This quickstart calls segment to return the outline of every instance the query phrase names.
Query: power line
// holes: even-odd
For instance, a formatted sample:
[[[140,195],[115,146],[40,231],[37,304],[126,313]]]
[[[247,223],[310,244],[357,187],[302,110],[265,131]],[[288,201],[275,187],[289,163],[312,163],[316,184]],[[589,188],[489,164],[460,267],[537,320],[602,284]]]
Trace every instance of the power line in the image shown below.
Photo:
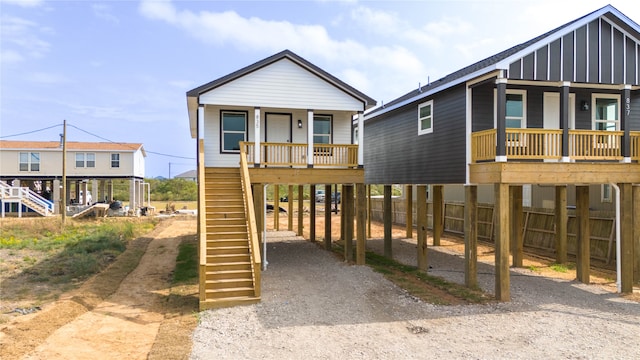
[[[10,135],[0,136],[0,138],[4,138],[15,137],[23,135],[26,135],[42,131],[54,128],[59,126],[63,126],[60,124],[56,124],[58,125],[52,125],[52,126],[40,129],[22,133]]]

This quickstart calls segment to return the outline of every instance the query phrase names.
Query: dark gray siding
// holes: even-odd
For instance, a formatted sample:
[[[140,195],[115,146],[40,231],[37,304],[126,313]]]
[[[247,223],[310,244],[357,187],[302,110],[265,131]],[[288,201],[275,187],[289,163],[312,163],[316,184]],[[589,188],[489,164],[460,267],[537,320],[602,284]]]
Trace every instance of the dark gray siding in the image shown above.
[[[636,90],[631,93],[631,101],[630,126],[630,131],[640,131],[640,90]]]
[[[466,95],[464,84],[430,98],[415,102],[365,122],[364,140],[366,145],[365,156],[365,182],[371,184],[459,184],[465,182],[466,159],[465,140]],[[418,136],[418,104],[432,99],[434,100],[433,107],[434,133]]]
[[[584,83],[586,82],[587,72],[587,46],[583,46],[579,47],[576,47],[575,62],[576,69],[575,70],[575,81]],[[587,26],[580,28],[576,30],[575,35],[576,37],[575,42],[578,44],[586,44],[587,40],[586,36]]]
[[[536,80],[546,80],[548,76],[547,74],[548,70],[547,65],[548,65],[546,61],[537,61],[536,68]],[[536,51],[536,58],[545,59],[547,59],[548,55],[548,47],[543,47]]]
[[[588,77],[588,81],[594,82],[598,82],[599,72],[599,26],[597,20],[588,24],[588,44],[589,60]]]
[[[571,33],[562,37],[562,45],[563,49],[562,60],[563,73],[562,78],[563,81],[573,81],[574,77],[574,70],[573,66],[574,62],[574,42],[573,33]]]
[[[627,41],[626,46],[626,63],[634,63],[638,64],[639,60],[636,56],[637,56],[636,49],[636,44],[630,41]],[[631,84],[636,82],[637,72],[637,68],[631,67],[627,68],[625,83],[627,84]]]
[[[488,83],[472,88],[472,132],[480,131],[494,128],[494,84]]]

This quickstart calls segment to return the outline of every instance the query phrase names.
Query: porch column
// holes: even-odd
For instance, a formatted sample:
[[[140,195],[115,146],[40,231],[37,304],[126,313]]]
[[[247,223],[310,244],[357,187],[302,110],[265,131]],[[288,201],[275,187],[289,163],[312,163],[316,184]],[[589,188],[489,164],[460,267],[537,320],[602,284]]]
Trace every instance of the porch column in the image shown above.
[[[133,178],[130,181],[130,187],[129,192],[130,190],[129,206],[129,210],[134,210],[136,205],[136,180],[137,179]],[[78,193],[78,188],[76,188],[76,193]],[[75,198],[78,199],[78,197]],[[84,203],[84,198],[83,201]]]
[[[366,185],[362,183],[358,183],[356,186],[356,226],[357,224],[356,233],[356,265],[364,265],[366,256],[366,223],[367,219],[366,190]]]
[[[303,236],[303,228],[304,206],[304,185],[298,185],[298,228],[297,235],[299,236]]]
[[[577,228],[578,226],[576,243],[577,247],[576,252],[576,276],[578,281],[588,284],[590,280],[590,237],[589,214],[589,186],[576,186],[576,212]]]
[[[353,229],[354,221],[353,186],[352,184],[346,184],[342,186],[342,198],[344,221],[344,253],[346,261],[353,261]]]
[[[503,162],[507,161],[506,150],[506,91],[507,79],[503,78],[499,78],[496,80],[497,96],[497,113],[496,136],[496,162]]]
[[[260,167],[261,159],[261,114],[260,107],[255,107],[254,110],[254,167]]]
[[[279,213],[280,203],[279,190],[279,186],[278,184],[274,184],[274,189],[273,193],[274,199],[274,212],[273,216],[274,220],[274,228],[275,232],[280,230],[279,223]]]
[[[405,191],[406,213],[406,238],[412,238],[413,234],[413,185],[405,185]]]
[[[332,237],[331,232],[332,211],[331,209],[332,205],[331,200],[331,184],[325,184],[325,199],[324,203],[325,207],[325,219],[324,240],[324,244],[325,250],[331,250]]]
[[[417,217],[416,221],[417,227],[417,257],[418,269],[424,271],[428,271],[427,252],[427,226],[428,222],[427,209],[427,196],[426,185],[417,185]]]
[[[630,85],[625,85],[621,95],[623,104],[622,104],[620,124],[621,130],[624,132],[622,140],[622,149],[623,162],[627,163],[631,163],[631,157],[630,124],[631,106],[630,93],[631,89]]]
[[[316,203],[315,199],[316,189],[316,185],[311,183],[309,192],[310,196],[310,240],[311,242],[315,242],[316,238]]]
[[[359,111],[358,114],[358,167],[363,169],[364,165],[364,116],[362,111]]]
[[[478,286],[477,279],[477,241],[478,237],[477,204],[477,185],[465,185],[464,227],[465,255],[465,285],[470,288],[475,288]]]
[[[392,190],[391,185],[384,185],[383,212],[384,238],[384,256],[388,258],[392,258],[392,207],[391,198]]]
[[[509,184],[497,183],[495,186],[495,210],[497,214],[495,232],[495,295],[497,300],[502,301],[510,301],[510,285],[509,262],[509,194]]]
[[[563,264],[567,262],[567,221],[568,217],[567,206],[567,186],[555,186],[555,226],[556,230],[555,235],[556,263]]]
[[[263,230],[265,225],[264,210],[266,205],[264,202],[264,184],[261,183],[253,185],[253,195],[254,207],[256,223],[257,230],[260,243],[264,242],[263,235]]]
[[[314,109],[308,109],[307,111],[308,115],[307,124],[307,164],[308,168],[312,168],[314,163],[313,161],[313,157],[314,151],[313,153],[314,139],[314,128],[313,124],[314,114]]]
[[[289,185],[288,188],[288,192],[287,196],[288,196],[287,200],[288,204],[288,215],[287,213],[288,221],[288,231],[293,231],[293,185]]]
[[[435,185],[431,188],[433,188],[433,246],[440,246],[440,241],[443,233],[444,227],[444,213],[443,211],[444,207],[443,190],[443,185]]]
[[[620,201],[621,215],[620,244],[621,252],[619,261],[621,262],[621,279],[619,279],[621,286],[621,293],[633,293],[633,281],[634,265],[633,258],[634,254],[633,243],[633,226],[634,221],[633,214],[633,193],[632,184],[628,183],[621,184],[619,186],[621,194]]]
[[[512,263],[514,267],[523,267],[523,235],[522,231],[523,225],[523,208],[522,201],[523,187],[519,185],[517,186],[510,186],[511,217],[511,229],[510,231],[511,243]]]
[[[568,82],[563,82],[560,91],[560,126],[563,131],[562,136],[562,162],[570,162],[569,149],[569,91],[570,91],[569,87],[570,83]]]

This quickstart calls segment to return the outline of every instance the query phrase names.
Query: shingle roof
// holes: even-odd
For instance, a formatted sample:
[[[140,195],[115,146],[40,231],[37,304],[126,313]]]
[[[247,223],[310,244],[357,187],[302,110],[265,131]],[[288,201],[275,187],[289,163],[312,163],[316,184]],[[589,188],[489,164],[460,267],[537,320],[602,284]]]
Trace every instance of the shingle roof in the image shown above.
[[[143,145],[139,143],[122,143],[100,142],[72,142],[70,141],[66,143],[67,150],[105,151],[111,151],[134,152],[141,149],[144,153]],[[0,140],[0,149],[19,149],[42,150],[53,150],[60,149],[60,142],[56,141],[20,141]]]

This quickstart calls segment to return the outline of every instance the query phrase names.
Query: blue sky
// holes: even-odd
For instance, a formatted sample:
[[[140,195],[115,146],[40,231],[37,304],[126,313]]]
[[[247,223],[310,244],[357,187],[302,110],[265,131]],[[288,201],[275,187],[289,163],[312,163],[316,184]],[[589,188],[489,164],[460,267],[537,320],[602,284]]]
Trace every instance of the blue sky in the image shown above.
[[[435,80],[465,66],[536,36],[606,5],[609,1],[591,0],[545,0],[339,1],[80,1],[0,0],[0,136],[7,140],[58,140],[64,118],[71,126],[68,130],[68,141],[94,141],[141,142],[149,153],[146,162],[146,177],[173,175],[195,168],[195,142],[189,134],[185,92],[285,49],[289,49],[377,100],[388,102],[430,80]],[[610,0],[611,4],[636,22],[640,22],[640,7],[637,0]],[[19,136],[12,136],[56,125],[60,126]]]

